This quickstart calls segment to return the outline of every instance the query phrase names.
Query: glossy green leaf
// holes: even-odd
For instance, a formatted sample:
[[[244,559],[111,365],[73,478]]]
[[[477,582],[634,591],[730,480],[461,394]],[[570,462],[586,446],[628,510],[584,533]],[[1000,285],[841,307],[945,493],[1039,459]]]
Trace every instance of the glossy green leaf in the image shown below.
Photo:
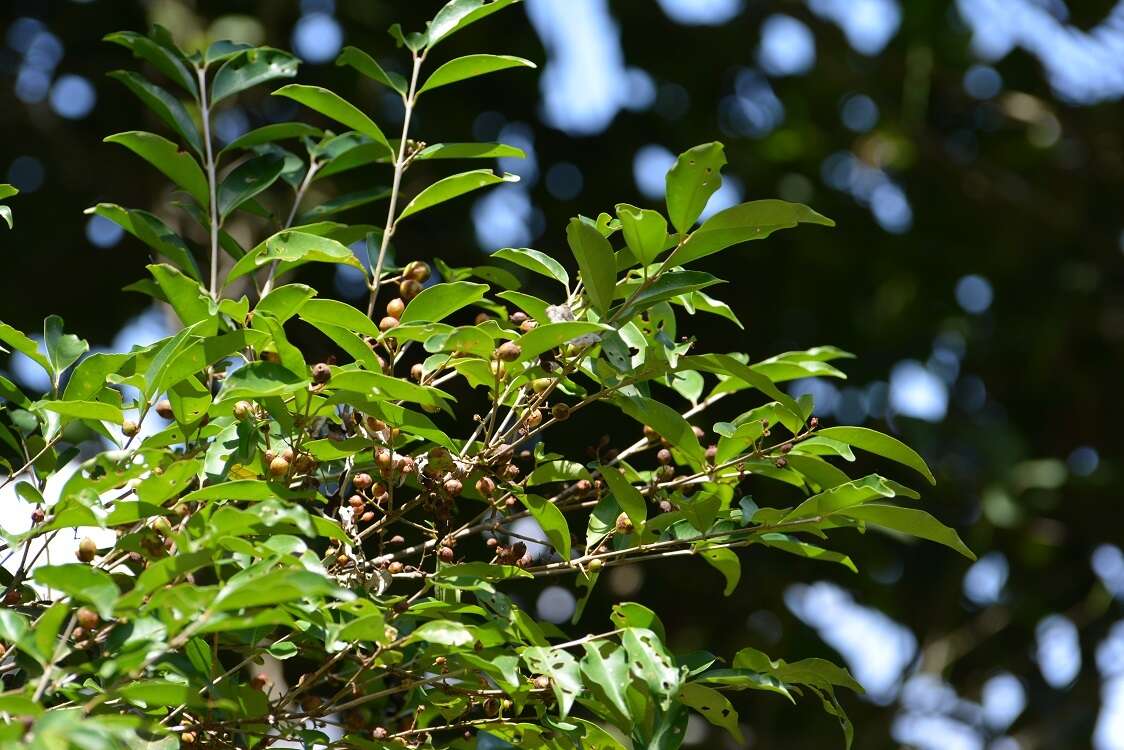
[[[564,286],[569,287],[569,274],[561,263],[545,253],[531,248],[504,248],[495,251],[492,255],[557,281]]]
[[[625,630],[621,637],[621,641],[627,652],[631,671],[634,677],[645,683],[662,710],[668,710],[672,702],[678,695],[684,681],[685,669],[676,666],[661,640],[655,632],[644,628],[630,627]]]
[[[626,653],[624,649],[611,642],[584,643],[585,656],[580,660],[580,671],[587,681],[586,687],[602,706],[610,710],[612,718],[619,728],[630,731],[633,722],[631,717],[632,711],[628,701],[627,691],[631,681]]]
[[[410,633],[410,640],[418,640],[453,647],[464,646],[473,642],[474,638],[473,634],[463,623],[447,620],[435,620],[423,624]]]
[[[947,546],[974,561],[977,557],[963,542],[955,530],[942,524],[927,512],[917,509],[877,503],[871,503],[846,509],[844,513],[847,517],[863,521],[870,525],[931,541]]]
[[[286,122],[266,125],[250,131],[233,140],[222,149],[220,155],[242,149],[247,149],[281,140],[300,138],[317,138],[323,135],[323,130],[307,124],[298,122]]]
[[[614,256],[610,244],[594,225],[584,218],[578,217],[570,220],[567,229],[567,242],[578,264],[581,278],[593,307],[602,317],[606,314],[613,298],[616,280],[616,269]]]
[[[316,290],[302,284],[289,284],[275,288],[259,301],[254,311],[268,314],[283,323],[299,312],[305,303],[316,295]]]
[[[398,216],[399,220],[473,191],[492,185],[508,182],[518,182],[518,176],[509,174],[497,175],[489,169],[482,169],[453,175],[442,179],[424,189],[409,202]]]
[[[400,319],[402,324],[425,321],[439,322],[458,310],[481,299],[488,289],[488,285],[463,281],[459,282],[436,284],[425,289],[408,303]]]
[[[323,202],[306,211],[298,217],[297,222],[301,224],[319,221],[331,216],[389,197],[390,193],[389,188],[377,187],[344,194]]]
[[[681,702],[693,709],[705,718],[712,724],[727,730],[739,745],[744,743],[744,738],[738,722],[739,716],[730,701],[720,692],[712,688],[696,683],[685,684],[678,698]]]
[[[445,38],[494,13],[516,3],[521,0],[450,0],[427,25],[424,42],[429,47],[433,47]]]
[[[290,78],[296,75],[300,60],[287,52],[267,47],[253,47],[228,58],[224,64],[219,68],[212,81],[210,98],[213,105],[232,95],[262,83],[280,78]]]
[[[529,494],[522,497],[528,510],[543,530],[551,544],[564,560],[570,559],[571,545],[571,537],[566,517],[556,505],[537,495]]]
[[[694,465],[702,465],[705,461],[705,453],[693,431],[692,427],[676,410],[661,402],[642,396],[614,398],[613,403],[635,420],[654,429],[658,434],[669,441],[673,447],[681,451]]]
[[[119,425],[123,423],[124,419],[122,408],[117,405],[98,401],[76,400],[39,401],[38,407],[70,418],[100,421],[107,421]]]
[[[730,596],[736,588],[740,580],[741,574],[741,565],[737,554],[731,549],[701,545],[696,548],[696,553],[722,574],[725,580],[724,596]]]
[[[308,378],[301,378],[279,364],[259,361],[244,365],[227,377],[217,400],[226,401],[284,396],[307,388]]]
[[[608,330],[606,326],[601,324],[583,321],[566,321],[537,326],[516,340],[521,349],[520,355],[517,361],[528,361],[547,351],[558,348],[581,337],[599,333]]]
[[[680,155],[666,177],[666,202],[671,223],[679,233],[686,233],[700,216],[714,192],[722,185],[721,170],[726,163],[723,144],[712,142],[693,147]]]
[[[35,569],[34,578],[38,583],[49,588],[66,594],[75,600],[91,604],[103,618],[111,618],[113,611],[113,607],[120,592],[117,585],[109,574],[88,565],[77,563],[58,565],[44,565]]]
[[[816,545],[801,541],[788,535],[776,533],[769,533],[758,536],[757,540],[766,546],[784,551],[794,555],[817,561],[837,563],[857,574],[858,570],[850,557],[841,553],[829,550]]]
[[[683,265],[746,241],[764,239],[777,230],[796,227],[799,223],[808,223],[831,227],[835,222],[802,205],[773,199],[767,199],[740,204],[719,212],[709,218],[670,256],[669,263]]]
[[[367,53],[353,46],[346,46],[335,61],[337,66],[350,66],[367,77],[403,95],[407,94],[408,82],[402,75],[386,71]]]
[[[211,607],[215,611],[219,612],[263,606],[272,606],[309,598],[318,599],[329,597],[342,600],[353,599],[354,595],[336,585],[331,579],[309,570],[284,568],[253,576],[242,573],[231,578],[216,595]]]
[[[22,332],[5,323],[0,322],[0,342],[4,342],[13,349],[23,354],[41,366],[45,371],[50,372],[52,368],[51,362],[39,351],[39,345],[32,339]]]
[[[209,190],[207,180],[199,164],[187,153],[178,149],[174,143],[158,135],[142,131],[129,131],[105,137],[105,142],[119,144],[132,151],[156,168],[190,195],[201,207],[206,208],[209,204]]]
[[[198,88],[195,77],[189,65],[176,50],[154,38],[129,31],[121,31],[105,35],[104,41],[118,44],[132,51],[135,57],[146,60],[162,73],[189,93],[198,100]]]
[[[300,309],[299,315],[302,319],[312,322],[321,322],[342,327],[368,336],[377,337],[381,334],[378,328],[363,312],[348,304],[330,299],[308,299]]]
[[[180,101],[164,89],[150,82],[142,76],[128,71],[115,71],[108,74],[112,78],[121,82],[128,88],[151,110],[156,114],[170,127],[201,157],[204,153],[202,138],[194,121]]]
[[[427,79],[419,89],[418,94],[468,79],[507,69],[518,67],[537,68],[534,62],[514,56],[487,54],[472,54],[451,60],[438,67]]]
[[[213,335],[217,330],[218,319],[215,315],[216,310],[213,301],[199,282],[185,275],[177,269],[165,264],[155,264],[147,266],[150,272],[181,321],[186,325],[206,322],[199,332],[204,335]]]
[[[640,262],[645,265],[651,264],[667,245],[667,220],[657,211],[639,208],[626,203],[621,203],[616,205],[616,213],[620,221],[625,242]]]
[[[63,372],[80,359],[89,349],[89,344],[75,335],[64,333],[64,322],[62,318],[56,315],[50,315],[44,321],[44,333],[43,346],[46,357],[56,387]]]
[[[850,426],[839,426],[821,429],[816,434],[821,437],[831,438],[855,447],[895,461],[914,469],[923,475],[931,484],[935,484],[935,478],[924,460],[918,453],[898,439],[869,428]]]
[[[885,497],[895,497],[909,490],[876,475],[870,475],[822,492],[807,499],[783,518],[784,522],[815,517],[825,517],[837,512],[849,509],[875,499]]]
[[[191,250],[183,239],[158,217],[148,212],[137,209],[125,209],[113,203],[100,203],[85,210],[85,214],[95,214],[113,222],[144,243],[159,255],[172,262],[176,267],[196,280],[203,279]]]
[[[531,671],[549,677],[552,689],[558,702],[561,717],[566,718],[576,698],[581,694],[583,689],[580,666],[574,656],[565,650],[539,646],[524,648],[520,656]]]
[[[392,150],[383,132],[370,118],[357,108],[333,92],[321,87],[298,84],[290,84],[272,92],[276,95],[288,97],[344,125],[369,137],[392,155]]]
[[[414,156],[414,160],[469,159],[498,158],[525,158],[526,154],[522,149],[505,144],[497,143],[435,143],[425,147]]]
[[[217,199],[220,219],[224,219],[240,206],[270,187],[281,175],[285,167],[284,159],[274,154],[267,153],[250,159],[242,163],[223,179],[218,188]]]
[[[643,496],[616,468],[609,466],[600,466],[598,469],[620,507],[637,528],[642,528],[646,520],[647,506]]]

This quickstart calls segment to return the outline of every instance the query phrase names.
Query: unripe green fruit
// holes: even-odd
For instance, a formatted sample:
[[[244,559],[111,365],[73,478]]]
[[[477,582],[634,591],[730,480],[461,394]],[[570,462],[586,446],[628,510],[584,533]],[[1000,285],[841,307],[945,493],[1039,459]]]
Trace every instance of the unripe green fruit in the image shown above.
[[[280,477],[284,476],[288,473],[290,466],[289,462],[282,456],[278,456],[269,464],[269,473],[274,477]]]
[[[254,413],[253,405],[249,401],[241,400],[235,403],[232,410],[234,417],[240,421],[244,421],[252,417]]]

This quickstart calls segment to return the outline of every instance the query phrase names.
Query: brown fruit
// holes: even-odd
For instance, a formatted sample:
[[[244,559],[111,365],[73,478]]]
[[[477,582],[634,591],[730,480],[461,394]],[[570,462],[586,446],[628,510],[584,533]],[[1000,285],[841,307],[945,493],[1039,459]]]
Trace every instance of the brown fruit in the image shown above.
[[[394,561],[388,564],[387,571],[392,575],[402,573],[404,568],[404,564],[398,561]]]
[[[421,363],[416,363],[411,368],[410,375],[413,380],[420,383],[424,377],[424,367]]]
[[[660,438],[659,434],[651,427],[647,425],[643,425],[643,433],[646,438],[651,441],[658,441]]]
[[[422,285],[417,279],[408,278],[400,282],[399,287],[399,295],[404,301],[409,301],[416,297],[422,290]]]
[[[295,453],[292,447],[287,446],[282,449],[279,456],[287,461],[292,462],[294,458]]]
[[[37,524],[42,522],[45,518],[45,513],[43,509],[39,508],[35,508],[31,515],[31,519],[33,523]]]
[[[524,320],[519,326],[519,330],[525,333],[529,332],[534,329],[537,325],[536,321],[532,320]]]
[[[493,496],[495,489],[495,482],[489,477],[482,477],[475,484],[476,491],[484,497],[489,498]]]
[[[385,739],[390,735],[387,729],[383,727],[377,727],[372,730],[372,738],[376,740],[381,740]]]
[[[539,675],[533,680],[533,684],[536,689],[544,690],[550,687],[551,683],[550,678],[545,675]]]
[[[717,445],[709,445],[705,452],[705,457],[708,462],[713,463],[717,455]]]
[[[323,384],[329,381],[331,377],[331,368],[325,363],[316,363],[311,369],[311,373],[313,381],[318,384]]]
[[[160,417],[170,420],[174,419],[174,415],[171,403],[166,399],[162,399],[156,403],[154,409]]]
[[[701,428],[697,426],[692,426],[692,430],[697,439],[701,439],[705,436],[705,432]]]
[[[236,402],[232,410],[235,417],[240,421],[245,421],[253,416],[253,406],[249,401],[241,400]]]
[[[431,272],[428,264],[423,261],[412,261],[405,267],[403,275],[419,282],[424,282],[430,278]]]
[[[357,511],[364,507],[365,503],[364,499],[359,495],[352,495],[348,501],[349,506],[354,510]]]
[[[97,553],[97,545],[90,537],[84,537],[80,542],[78,549],[76,553],[78,559],[82,562],[91,562],[95,557]]]
[[[405,540],[403,536],[399,535],[395,535],[388,540],[388,544],[396,546],[400,546],[404,544]]]
[[[463,485],[460,480],[453,478],[445,481],[443,485],[445,492],[454,497],[459,496],[463,489]]]
[[[260,673],[253,676],[251,680],[251,688],[258,690],[265,690],[271,683],[270,679],[265,673]]]
[[[19,604],[22,598],[21,592],[17,589],[13,588],[6,592],[3,600],[5,605],[12,606]]]
[[[438,557],[442,562],[449,563],[453,562],[455,555],[454,551],[451,547],[443,546],[438,549]]]
[[[263,454],[264,461],[268,464],[272,462],[277,456],[277,452],[271,449],[270,450],[266,450]]]
[[[371,487],[373,483],[372,477],[366,473],[360,473],[353,476],[352,483],[355,489],[361,491],[365,490]]]
[[[672,459],[672,454],[667,448],[663,448],[658,451],[657,455],[657,459],[661,465],[665,465],[669,464]]]
[[[517,325],[521,324],[527,320],[528,320],[527,314],[521,311],[517,311],[510,314],[509,320],[513,323]]]
[[[533,429],[539,426],[543,420],[542,412],[537,409],[530,411],[526,416],[525,421],[526,427]]]
[[[511,362],[517,360],[522,353],[522,348],[517,344],[508,340],[496,348],[493,355],[495,359],[505,362]]]
[[[399,325],[399,319],[390,316],[386,316],[381,319],[379,323],[379,330],[385,332],[391,330]]]
[[[375,518],[375,513],[372,511],[366,511],[360,516],[359,521],[360,523],[367,524],[371,523]]]
[[[564,421],[570,417],[571,409],[567,404],[561,403],[557,403],[552,407],[551,412],[554,419],[560,421]]]
[[[400,319],[405,309],[405,302],[400,298],[393,298],[386,306],[386,312],[387,316],[392,317],[396,319]]]
[[[269,465],[269,472],[272,477],[280,477],[284,476],[288,473],[290,466],[289,462],[282,456],[276,456]]]
[[[389,472],[393,466],[394,460],[392,452],[386,448],[382,448],[377,451],[375,455],[376,463],[383,472]]]
[[[195,733],[191,731],[186,731],[181,733],[180,738],[181,743],[185,745],[195,745],[197,738]]]
[[[125,420],[121,426],[122,433],[127,437],[133,437],[139,430],[138,424],[132,420]]]
[[[618,533],[625,534],[630,534],[634,532],[635,528],[633,523],[626,513],[621,513],[617,518],[615,522],[615,527]]]
[[[100,619],[97,613],[92,609],[88,607],[81,607],[76,614],[76,618],[80,626],[88,630],[94,630],[100,623]]]
[[[587,479],[581,479],[575,484],[576,491],[581,495],[588,494],[593,488],[592,482]]]

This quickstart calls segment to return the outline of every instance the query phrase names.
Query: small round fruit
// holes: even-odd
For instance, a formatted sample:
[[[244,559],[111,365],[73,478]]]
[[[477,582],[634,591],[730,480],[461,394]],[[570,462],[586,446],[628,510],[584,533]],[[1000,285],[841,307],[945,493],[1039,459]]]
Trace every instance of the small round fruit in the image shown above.
[[[270,677],[263,673],[258,673],[251,678],[251,687],[256,690],[265,690],[271,683]]]
[[[385,728],[380,726],[373,729],[372,732],[372,738],[376,740],[381,740],[386,739],[389,735],[389,731]]]
[[[287,461],[291,462],[294,460],[295,452],[291,446],[285,446],[281,451],[279,455]]]
[[[358,473],[353,477],[352,482],[355,489],[361,491],[365,490],[371,487],[373,483],[372,477],[366,473]]]
[[[492,360],[490,363],[490,371],[495,377],[501,380],[506,378],[507,371],[504,362],[496,360]]]
[[[364,507],[365,501],[360,495],[356,494],[351,496],[348,501],[349,506],[355,511],[358,511]]]
[[[404,564],[398,561],[394,561],[388,564],[387,571],[392,575],[402,573],[404,569]]]
[[[236,402],[233,408],[233,415],[240,421],[244,421],[252,417],[254,412],[252,404],[249,401],[241,400]]]
[[[552,406],[551,411],[553,418],[559,421],[564,421],[570,417],[571,409],[567,404],[562,403],[558,403]]]
[[[587,566],[588,570],[592,572],[596,572],[600,570],[604,567],[604,562],[601,558],[597,558],[590,561]]]
[[[278,456],[269,464],[269,473],[274,477],[281,477],[286,475],[290,468],[289,462],[282,456]]]
[[[489,477],[482,477],[475,484],[476,491],[483,496],[487,498],[492,497],[495,491],[495,482]]]
[[[121,426],[121,430],[124,435],[131,438],[136,435],[139,430],[138,424],[132,420],[125,420]]]
[[[409,301],[416,297],[422,290],[422,286],[420,282],[412,278],[408,278],[400,282],[399,287],[399,295],[404,301]]]
[[[553,380],[549,378],[537,378],[532,381],[531,385],[533,392],[540,395],[546,391],[552,384]]]
[[[424,366],[420,363],[416,363],[411,367],[410,374],[411,378],[416,382],[421,382],[425,375]]]
[[[540,425],[542,421],[542,412],[537,409],[535,409],[526,414],[525,423],[529,428],[534,429]]]
[[[446,493],[453,497],[459,496],[463,489],[463,485],[460,480],[453,478],[454,479],[449,479],[444,482],[443,487]]]
[[[375,457],[376,463],[380,469],[387,472],[392,469],[394,462],[393,454],[389,449],[381,448],[376,452]]]
[[[527,320],[528,320],[527,314],[521,311],[517,311],[512,313],[509,317],[509,321],[517,325],[521,324]]]
[[[633,523],[627,514],[622,512],[617,518],[615,522],[615,527],[618,533],[625,534],[630,534],[634,532],[635,528]]]
[[[518,359],[522,353],[522,348],[517,344],[508,340],[495,349],[494,353],[494,357],[499,360],[505,362],[512,362]]]
[[[551,681],[549,677],[545,675],[540,675],[534,678],[533,683],[535,689],[542,690],[548,689],[551,685]]]
[[[657,454],[657,459],[661,465],[665,465],[669,464],[672,459],[672,455],[670,451],[665,448],[661,448]]]
[[[419,282],[424,282],[430,278],[431,272],[428,264],[423,261],[413,261],[408,263],[404,270],[404,276],[411,278]]]
[[[386,306],[386,313],[387,315],[396,319],[400,319],[405,309],[405,303],[403,299],[399,298],[393,298]]]
[[[331,370],[328,364],[320,362],[314,365],[311,371],[313,381],[318,384],[323,384],[328,382],[331,377]]]
[[[162,399],[156,403],[154,409],[160,417],[170,420],[174,419],[174,415],[170,401],[166,399]]]
[[[449,563],[453,562],[455,555],[454,550],[447,546],[441,546],[438,551],[437,555],[442,562]]]
[[[45,511],[41,508],[35,508],[31,515],[31,519],[34,524],[42,523],[45,518]]]
[[[92,609],[88,607],[81,607],[76,614],[76,618],[79,625],[87,630],[92,630],[98,627],[100,623],[100,619],[97,613]]]
[[[400,321],[396,318],[389,316],[385,316],[380,320],[379,325],[380,331],[386,332],[398,326]]]
[[[97,544],[89,537],[84,537],[80,543],[76,555],[79,560],[86,563],[90,562],[95,558],[97,551]]]
[[[522,322],[519,326],[519,330],[525,333],[529,332],[534,329],[537,325],[536,321],[528,319]]]

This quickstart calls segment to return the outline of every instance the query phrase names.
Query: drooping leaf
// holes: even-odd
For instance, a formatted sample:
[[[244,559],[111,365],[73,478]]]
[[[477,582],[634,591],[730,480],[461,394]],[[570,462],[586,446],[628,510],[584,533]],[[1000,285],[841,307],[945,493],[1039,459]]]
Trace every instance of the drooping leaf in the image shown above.
[[[561,717],[566,718],[575,700],[581,693],[583,689],[579,664],[572,654],[562,649],[554,649],[542,646],[533,646],[523,649],[521,657],[531,671],[549,677],[553,691],[557,699]]]
[[[363,312],[352,306],[345,303],[330,299],[310,299],[303,304],[298,315],[303,319],[312,322],[321,322],[342,327],[355,332],[369,336],[378,337],[380,333],[379,329]]]
[[[668,262],[682,265],[725,249],[733,245],[752,240],[763,239],[777,230],[796,227],[800,223],[809,223],[832,227],[834,222],[803,205],[772,199],[767,199],[740,204],[716,213],[705,221],[670,257]]]
[[[204,153],[202,138],[193,120],[181,102],[164,89],[150,82],[142,76],[128,71],[114,71],[108,75],[128,87],[150,110],[156,114],[170,127],[201,157]]]
[[[142,131],[128,131],[105,137],[105,142],[114,143],[124,146],[148,162],[189,194],[204,210],[209,204],[209,190],[207,180],[198,162],[187,153],[178,149],[174,143],[158,135]]]
[[[271,123],[243,134],[226,145],[219,153],[223,154],[241,149],[247,149],[281,140],[309,137],[316,138],[323,135],[323,131],[311,125],[298,122]]]
[[[696,711],[714,725],[727,730],[738,744],[744,743],[744,738],[738,722],[739,716],[728,698],[715,689],[696,683],[685,684],[679,696],[680,701]]]
[[[581,672],[587,680],[586,687],[610,713],[611,717],[620,729],[628,731],[632,725],[632,711],[628,701],[627,691],[631,681],[626,653],[624,649],[612,643],[604,642],[582,644],[586,654],[580,661]]]
[[[618,470],[610,466],[602,466],[598,469],[620,507],[628,516],[634,525],[638,528],[642,527],[646,520],[647,509],[645,500],[638,489],[631,484]]]
[[[177,50],[168,45],[160,43],[157,38],[146,36],[130,31],[120,31],[106,35],[103,40],[118,44],[132,51],[135,57],[144,59],[198,100],[198,88],[195,77],[187,62]]]
[[[401,74],[386,71],[367,53],[353,46],[346,46],[335,61],[337,66],[349,66],[371,79],[403,95],[407,94],[408,82]]]
[[[783,517],[783,521],[789,521],[817,517],[825,517],[834,513],[853,508],[871,500],[883,497],[892,497],[911,491],[876,475],[870,475],[822,492],[809,498]]]
[[[523,497],[524,503],[533,517],[537,521],[551,543],[562,559],[566,560],[570,559],[571,545],[571,539],[568,524],[566,517],[556,505],[537,495],[529,494]]]
[[[380,128],[364,113],[338,95],[322,87],[299,84],[289,84],[272,93],[290,98],[340,123],[369,137],[389,154],[393,153],[388,141]]]
[[[681,451],[694,465],[702,465],[705,461],[705,454],[696,437],[690,424],[673,408],[661,402],[642,396],[628,396],[612,400],[620,409],[637,421],[652,428],[661,436],[669,441],[673,447]]]
[[[76,600],[88,603],[96,608],[101,617],[108,618],[112,616],[114,604],[120,592],[117,585],[107,573],[87,565],[79,563],[58,565],[46,565],[35,568],[34,577],[37,582],[47,587],[64,593]]]
[[[246,160],[226,176],[218,187],[217,198],[220,219],[224,219],[245,202],[267,189],[280,177],[285,168],[285,159],[275,154],[268,153]]]
[[[723,144],[712,142],[693,147],[680,155],[666,177],[666,201],[671,224],[681,233],[687,233],[705,208],[711,196],[721,185],[721,169],[726,163]]]
[[[724,596],[730,596],[736,588],[741,576],[741,565],[737,554],[731,549],[708,546],[704,544],[696,547],[696,552],[713,567],[721,573],[725,580]]]
[[[505,144],[497,143],[435,143],[427,146],[414,156],[414,160],[474,159],[497,158],[525,158],[526,154],[522,149]]]
[[[89,344],[75,335],[64,333],[64,322],[62,318],[56,315],[50,315],[44,321],[44,335],[43,346],[54,383],[58,385],[62,373],[79,359],[84,354],[89,350]]]
[[[942,524],[928,513],[919,509],[902,507],[879,503],[870,503],[846,509],[843,514],[850,518],[863,521],[870,525],[931,541],[947,546],[974,561],[977,557],[963,542],[955,530]]]
[[[427,25],[423,41],[426,46],[431,48],[447,37],[484,18],[521,0],[450,0]]]
[[[547,277],[558,281],[564,286],[569,287],[569,275],[565,268],[555,259],[543,252],[529,248],[503,248],[492,253],[493,257],[500,258]]]
[[[892,460],[914,469],[923,475],[931,484],[935,484],[935,478],[923,458],[914,450],[896,438],[868,428],[853,426],[838,426],[821,429],[817,432],[818,436],[838,440],[852,446]]]

